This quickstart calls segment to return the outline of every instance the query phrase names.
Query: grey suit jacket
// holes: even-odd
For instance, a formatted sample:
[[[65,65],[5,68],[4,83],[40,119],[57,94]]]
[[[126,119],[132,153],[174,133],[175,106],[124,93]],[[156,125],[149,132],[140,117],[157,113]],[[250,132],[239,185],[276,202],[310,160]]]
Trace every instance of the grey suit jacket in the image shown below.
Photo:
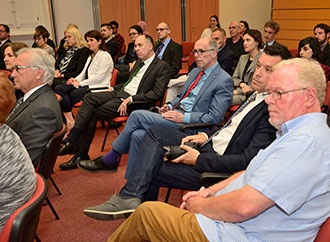
[[[56,97],[50,86],[46,85],[36,91],[24,102],[18,107],[6,122],[20,137],[28,152],[35,167],[37,164],[44,148],[54,133],[62,129],[63,124],[60,107]]]
[[[217,64],[215,68],[210,74],[204,83],[199,92],[194,102],[190,118],[190,123],[199,123],[208,122],[214,124],[220,123],[223,119],[227,110],[232,102],[233,85],[233,81],[231,77]],[[186,81],[183,89],[181,93],[169,103],[174,106],[179,102],[188,90],[190,86],[198,75],[201,70],[202,69],[196,68],[191,71],[188,79]]]
[[[239,84],[242,82],[246,83],[248,86],[252,87],[252,78],[255,71],[256,65],[260,56],[262,52],[260,50],[259,52],[255,57],[243,77],[243,74],[244,70],[249,58],[249,54],[242,55],[239,60],[238,64],[233,75],[234,84],[234,88],[237,90],[239,95],[245,95],[239,86]]]

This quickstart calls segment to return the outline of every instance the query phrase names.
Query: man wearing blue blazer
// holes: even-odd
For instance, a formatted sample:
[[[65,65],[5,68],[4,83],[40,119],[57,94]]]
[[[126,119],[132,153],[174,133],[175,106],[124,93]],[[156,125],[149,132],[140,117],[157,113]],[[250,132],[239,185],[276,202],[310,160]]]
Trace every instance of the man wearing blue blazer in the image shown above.
[[[117,139],[112,144],[113,149],[105,156],[97,158],[93,160],[84,160],[79,162],[78,165],[81,169],[92,172],[104,171],[109,172],[115,172],[119,164],[118,160],[121,154],[130,153],[126,173],[126,178],[128,177],[130,170],[136,159],[141,145],[141,141],[147,129],[152,125],[163,125],[167,128],[174,128],[178,130],[182,124],[193,123],[209,123],[216,124],[222,121],[226,112],[230,105],[232,100],[233,80],[217,63],[217,44],[215,40],[209,39],[201,39],[196,42],[194,51],[196,61],[198,68],[193,69],[186,82],[181,94],[160,108],[160,113],[154,113],[143,110],[134,111],[130,116],[126,124],[124,129]]]

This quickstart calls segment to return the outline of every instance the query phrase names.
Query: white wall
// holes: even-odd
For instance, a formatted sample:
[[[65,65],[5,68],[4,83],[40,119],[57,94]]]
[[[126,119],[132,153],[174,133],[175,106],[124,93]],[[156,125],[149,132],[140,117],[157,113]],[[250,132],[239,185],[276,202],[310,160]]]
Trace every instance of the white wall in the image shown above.
[[[93,15],[92,8],[92,0],[53,0],[54,11],[54,15],[56,26],[58,45],[60,40],[63,36],[63,33],[69,23],[73,23],[78,25],[79,29],[83,35],[88,31],[94,29]]]
[[[228,29],[229,24],[233,20],[244,20],[248,22],[250,28],[257,29],[263,34],[263,27],[265,22],[271,19],[271,14],[272,0],[219,0],[219,20],[221,25],[226,31],[229,36]]]

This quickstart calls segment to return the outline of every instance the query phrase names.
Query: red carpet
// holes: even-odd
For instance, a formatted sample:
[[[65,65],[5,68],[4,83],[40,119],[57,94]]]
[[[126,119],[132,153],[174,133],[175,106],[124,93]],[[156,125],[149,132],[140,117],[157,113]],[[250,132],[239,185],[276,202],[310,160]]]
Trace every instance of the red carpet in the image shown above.
[[[77,169],[70,171],[61,171],[58,167],[60,164],[69,160],[72,156],[65,156],[59,157],[54,169],[56,173],[52,176],[62,193],[60,197],[53,186],[50,182],[48,196],[54,207],[59,215],[60,219],[56,220],[49,207],[44,205],[41,214],[37,234],[42,242],[78,242],[91,241],[95,242],[104,241],[116,230],[124,220],[108,221],[101,221],[89,218],[83,214],[83,209],[90,206],[98,205],[105,202],[111,195],[120,190],[125,183],[124,177],[128,155],[123,155],[117,174],[111,174],[100,173],[92,174]],[[99,152],[104,138],[105,129],[98,127],[91,147],[90,156],[93,159],[108,152],[111,148],[111,143],[117,136],[116,132],[112,129],[109,134],[106,147],[104,152]],[[173,190],[170,199],[169,203],[179,207],[181,197],[179,190]],[[162,189],[159,200],[164,201],[166,189]]]

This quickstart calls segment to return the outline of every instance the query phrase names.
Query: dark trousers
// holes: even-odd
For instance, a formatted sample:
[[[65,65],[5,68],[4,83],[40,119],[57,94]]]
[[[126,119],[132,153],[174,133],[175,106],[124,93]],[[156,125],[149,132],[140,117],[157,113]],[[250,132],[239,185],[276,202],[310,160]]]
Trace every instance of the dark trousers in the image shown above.
[[[61,85],[57,85],[55,88],[55,93],[59,94],[62,98],[62,101],[60,102],[61,108],[63,112],[71,112],[72,110],[73,105],[81,101],[87,92],[88,90],[88,86],[77,88],[72,85],[62,84]]]
[[[96,127],[97,121],[103,119],[111,119],[120,115],[117,110],[122,102],[120,98],[126,98],[130,95],[123,91],[106,92],[89,93],[84,97],[82,105],[78,111],[74,127],[81,130],[82,134],[80,138],[78,155],[84,156],[88,154],[89,148],[94,136],[95,131]]]
[[[200,187],[199,179],[201,172],[196,170],[194,166],[183,164],[177,164],[168,162],[164,163],[163,159],[165,152],[162,146],[175,145],[180,145],[182,139],[188,135],[175,129],[169,129],[168,127],[161,125],[154,125],[149,128],[143,138],[141,147],[135,162],[128,178],[127,182],[121,191],[120,194],[127,197],[138,197],[142,200],[157,200],[159,187],[168,187],[193,190],[198,190]],[[210,142],[199,150],[202,152],[215,153]]]

